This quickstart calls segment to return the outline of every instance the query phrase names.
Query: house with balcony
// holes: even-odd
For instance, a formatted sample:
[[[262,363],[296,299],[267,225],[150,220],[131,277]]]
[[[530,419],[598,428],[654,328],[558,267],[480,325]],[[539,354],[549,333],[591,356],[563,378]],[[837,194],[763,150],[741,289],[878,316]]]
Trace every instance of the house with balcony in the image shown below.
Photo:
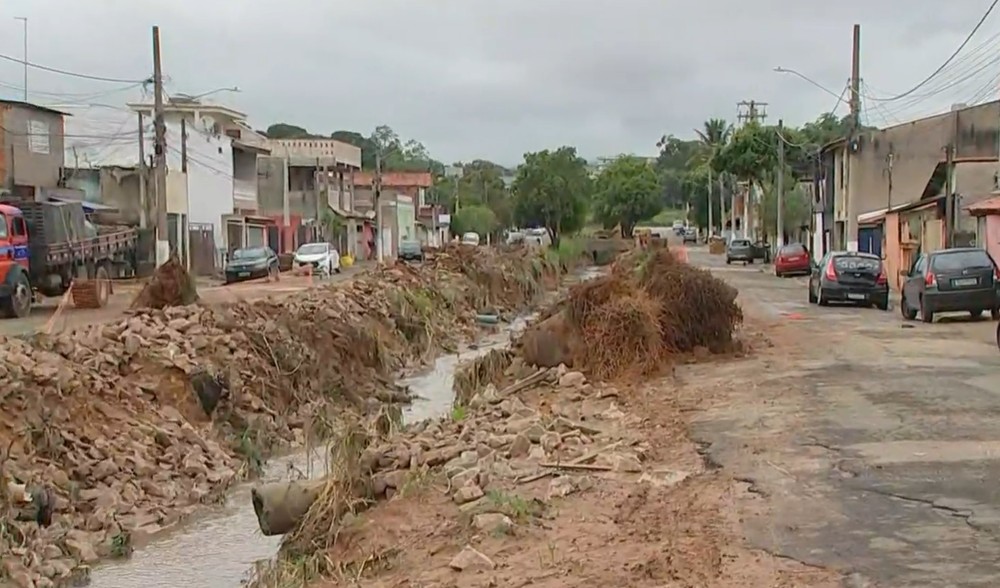
[[[270,219],[277,225],[279,235],[276,252],[292,252],[301,244],[318,240],[329,240],[342,252],[357,256],[360,229],[365,219],[355,212],[353,175],[361,169],[361,149],[352,145],[332,139],[315,138],[311,139],[267,139],[270,154],[259,159],[257,163],[257,174],[260,214]]]
[[[268,244],[271,221],[258,215],[256,171],[256,157],[268,152],[262,138],[246,124],[246,114],[226,107],[187,99],[170,101],[165,107],[168,242],[196,274],[212,275],[221,267],[227,252],[240,247]],[[128,224],[142,228],[155,226],[156,187],[151,171],[154,149],[153,107],[149,104],[129,104],[127,109],[86,107],[72,119],[73,132],[68,134],[65,147],[66,161],[72,161],[63,174],[65,185],[82,190],[85,199],[116,209],[107,214],[106,222]]]
[[[421,233],[428,239],[428,227],[424,223],[431,224],[436,213],[439,221],[438,231],[444,226],[440,207],[429,207],[426,198],[433,181],[431,172],[386,172],[381,175],[380,209],[381,215],[381,227],[375,227],[375,178],[372,172],[361,172],[354,175],[355,210],[367,219],[363,224],[359,237],[362,253],[370,258],[378,254],[372,247],[375,242],[381,242],[384,257],[392,258],[397,255],[400,240],[421,240]],[[420,219],[419,213],[427,215]]]

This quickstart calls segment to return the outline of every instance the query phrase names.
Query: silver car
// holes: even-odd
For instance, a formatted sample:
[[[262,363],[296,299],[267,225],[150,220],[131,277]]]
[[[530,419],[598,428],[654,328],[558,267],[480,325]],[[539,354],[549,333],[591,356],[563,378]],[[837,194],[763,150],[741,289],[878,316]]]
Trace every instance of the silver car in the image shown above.
[[[754,260],[754,252],[752,243],[746,239],[733,239],[728,245],[726,252],[726,263],[730,264],[735,261],[740,261],[746,264],[753,264]]]

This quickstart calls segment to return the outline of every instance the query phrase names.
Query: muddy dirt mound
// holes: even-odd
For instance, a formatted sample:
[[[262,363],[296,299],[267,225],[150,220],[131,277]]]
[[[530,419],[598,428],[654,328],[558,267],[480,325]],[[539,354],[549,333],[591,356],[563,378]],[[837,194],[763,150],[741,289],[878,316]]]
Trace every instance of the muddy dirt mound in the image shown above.
[[[454,271],[444,264],[376,270],[338,284],[306,290],[282,299],[224,305],[195,305],[140,309],[118,322],[52,336],[0,339],[0,480],[19,486],[50,488],[55,505],[52,526],[40,529],[36,522],[12,520],[25,506],[0,498],[0,554],[18,545],[17,557],[3,559],[0,580],[11,579],[19,587],[64,582],[101,557],[128,555],[132,542],[173,525],[204,503],[216,501],[231,482],[254,472],[274,447],[298,444],[333,431],[346,413],[371,411],[383,401],[401,402],[407,395],[392,382],[395,371],[452,347],[475,332],[474,318],[484,300],[503,311],[512,311],[529,303],[531,290],[522,283],[536,273],[531,258],[500,261],[502,268],[487,281],[477,281],[490,272],[482,260],[478,269]]]
[[[161,309],[170,306],[180,306],[193,304],[199,300],[195,280],[174,254],[167,261],[156,269],[150,279],[133,301],[131,305],[132,309],[145,308]]]
[[[565,301],[546,314],[547,318],[528,329],[521,341],[521,351],[526,361],[535,365],[552,367],[556,361],[578,368],[586,368],[598,379],[650,374],[668,364],[670,356],[706,350],[713,353],[725,353],[735,349],[734,333],[742,321],[742,312],[736,301],[737,291],[710,273],[680,261],[667,247],[648,250],[633,250],[620,257],[607,275],[573,286]]]

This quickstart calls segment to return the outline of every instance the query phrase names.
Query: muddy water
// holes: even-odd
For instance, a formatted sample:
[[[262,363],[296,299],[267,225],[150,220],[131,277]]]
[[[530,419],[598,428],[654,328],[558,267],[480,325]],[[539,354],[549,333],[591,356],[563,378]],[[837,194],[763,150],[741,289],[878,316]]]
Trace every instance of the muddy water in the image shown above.
[[[91,586],[98,588],[175,588],[183,586],[195,588],[237,588],[256,561],[271,558],[275,555],[281,537],[264,537],[259,531],[250,498],[251,484],[241,484],[228,494],[226,506],[204,516],[139,550],[127,561],[106,564],[93,569]],[[509,344],[511,334],[524,328],[531,316],[518,319],[497,333],[483,338],[478,346],[438,358],[432,367],[411,377],[401,380],[418,397],[404,411],[404,421],[413,422],[450,414],[453,398],[452,388],[455,369],[459,363],[482,355],[493,349]],[[321,451],[309,456],[305,452],[288,457],[271,460],[266,468],[265,480],[281,480],[306,474],[321,475],[326,470]]]

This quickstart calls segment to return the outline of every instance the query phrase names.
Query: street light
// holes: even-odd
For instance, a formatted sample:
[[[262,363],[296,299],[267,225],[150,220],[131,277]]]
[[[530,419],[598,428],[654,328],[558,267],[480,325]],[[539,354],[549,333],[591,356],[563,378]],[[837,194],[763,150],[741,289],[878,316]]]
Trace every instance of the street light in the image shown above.
[[[24,102],[28,102],[28,17],[14,17],[15,20],[23,21],[23,58],[24,62],[23,85],[24,85],[23,92],[23,98]]]
[[[179,99],[183,101],[196,101],[210,95],[222,92],[228,92],[239,93],[241,92],[240,88],[233,86],[235,87],[224,87],[193,95],[185,94],[175,94],[174,99]]]
[[[796,70],[782,67],[774,67],[772,71],[779,73],[786,73],[794,75],[829,94],[838,100],[842,98],[842,94],[837,93],[824,86],[818,82]]]

